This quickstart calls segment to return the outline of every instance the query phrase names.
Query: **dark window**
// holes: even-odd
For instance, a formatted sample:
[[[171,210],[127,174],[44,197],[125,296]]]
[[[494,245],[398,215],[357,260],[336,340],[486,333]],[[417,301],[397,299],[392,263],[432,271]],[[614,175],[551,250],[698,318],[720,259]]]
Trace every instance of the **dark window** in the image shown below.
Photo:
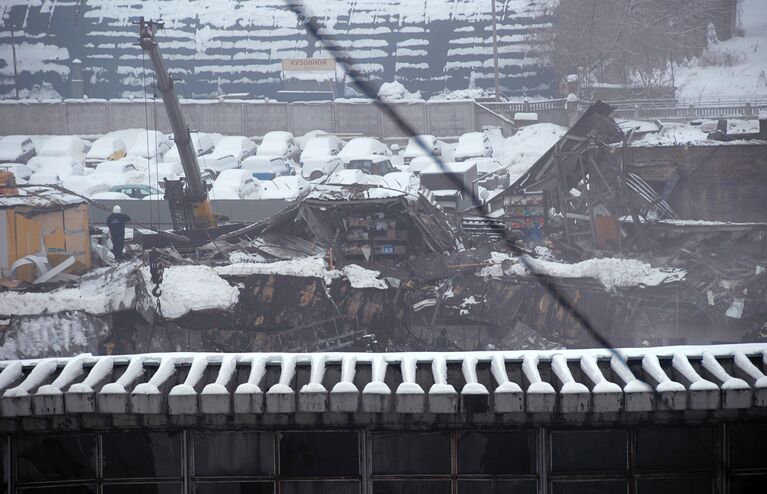
[[[637,482],[637,494],[705,494],[713,492],[713,484],[711,478],[691,478],[676,477],[672,478],[639,479]]]
[[[748,475],[733,477],[730,482],[730,494],[750,494],[762,492],[765,490],[765,486],[767,486],[767,474],[759,474],[757,475]]]
[[[459,481],[458,486],[458,494],[535,494],[538,492],[536,480],[510,480],[488,481],[466,481]]]
[[[360,484],[356,481],[292,481],[281,483],[281,494],[359,494],[360,490]]]
[[[763,445],[767,443],[767,425],[759,424],[751,425],[738,425],[730,427],[730,456],[732,468],[767,468],[767,456],[763,452]]]
[[[181,494],[181,484],[117,484],[115,485],[103,485],[103,494]]]
[[[451,481],[436,480],[432,481],[421,480],[417,481],[373,481],[373,494],[451,494]]]
[[[374,474],[451,474],[451,453],[450,434],[445,432],[427,432],[423,433],[415,432],[399,433],[382,432],[373,434],[372,447],[372,462]]]
[[[627,431],[613,430],[600,430],[598,431],[552,431],[551,436],[552,473],[582,472],[627,471]]]
[[[458,437],[458,474],[491,474],[495,475],[536,473],[536,431],[520,431],[518,432],[469,432],[461,433]]]
[[[593,480],[587,481],[555,481],[553,484],[553,494],[627,494],[628,490],[628,482],[620,480],[603,480],[599,481]]]
[[[6,438],[0,438],[0,492],[5,492],[6,480],[5,464],[6,444]]]
[[[286,432],[281,434],[280,443],[280,467],[282,476],[355,476],[359,474],[358,439],[357,432]]]
[[[128,432],[126,433],[105,433],[102,438],[103,450],[103,472],[104,478],[132,478],[175,477],[181,475],[181,433],[145,432]]]
[[[209,433],[196,433],[194,439],[194,459],[196,476],[247,476],[270,475],[274,473],[274,437],[272,433],[266,432],[211,432]]]
[[[36,436],[21,437],[17,442],[17,482],[38,481],[55,481],[85,479],[96,478],[97,440],[95,434],[84,434],[82,435]]]
[[[637,466],[644,470],[660,470],[706,468],[712,467],[714,462],[714,438],[713,429],[688,427],[686,428],[664,428],[642,429],[637,430],[637,439],[636,443],[637,455]]]
[[[231,482],[203,483],[197,482],[196,494],[272,494],[274,491],[274,486],[272,482]]]
[[[97,491],[95,486],[76,486],[68,485],[70,486],[46,487],[29,487],[17,489],[18,494],[96,494]]]

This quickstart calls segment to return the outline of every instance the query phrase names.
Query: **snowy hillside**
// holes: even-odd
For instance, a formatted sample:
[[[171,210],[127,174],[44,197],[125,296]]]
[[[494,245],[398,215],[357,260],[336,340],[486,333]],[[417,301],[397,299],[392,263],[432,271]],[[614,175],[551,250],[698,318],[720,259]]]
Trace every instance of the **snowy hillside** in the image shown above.
[[[272,97],[281,86],[281,59],[317,56],[319,47],[281,0],[234,1],[230,0],[92,0],[87,2],[52,0],[4,0],[0,5],[0,96],[14,90],[10,27],[14,27],[21,87],[29,89],[48,81],[62,96],[68,96],[71,60],[82,59],[88,95],[109,98],[143,94],[142,83],[145,61],[137,45],[137,28],[132,23],[137,17],[162,18],[167,27],[157,35],[173,75],[180,80],[179,91],[187,97],[243,92]],[[401,81],[409,91],[423,91],[425,96],[447,89],[467,89],[471,77],[480,85],[490,85],[492,76],[491,18],[490,1],[462,0],[329,0],[325,2],[305,2],[307,10],[324,27],[323,32],[334,34],[374,81]],[[551,94],[552,77],[545,63],[546,48],[535,43],[536,33],[551,26],[551,9],[559,0],[501,0],[497,2],[500,64],[505,87],[531,93]]]
[[[689,100],[701,100],[743,98],[767,98],[767,0],[742,0],[740,21],[743,29],[744,37],[736,37],[726,41],[711,44],[702,55],[675,68],[675,79],[678,90],[677,97]]]

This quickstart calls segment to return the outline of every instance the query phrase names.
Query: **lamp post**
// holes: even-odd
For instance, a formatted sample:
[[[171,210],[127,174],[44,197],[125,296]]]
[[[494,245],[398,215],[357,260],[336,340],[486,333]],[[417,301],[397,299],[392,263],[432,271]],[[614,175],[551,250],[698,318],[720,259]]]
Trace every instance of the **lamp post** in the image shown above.
[[[499,71],[498,58],[497,36],[496,19],[496,0],[491,0],[492,10],[492,28],[493,50],[494,73],[495,91],[495,100],[500,101]]]
[[[13,67],[14,73],[14,84],[16,99],[19,99],[18,79],[17,66],[16,51],[15,40],[14,29],[13,25],[9,25],[11,34],[12,48]]]

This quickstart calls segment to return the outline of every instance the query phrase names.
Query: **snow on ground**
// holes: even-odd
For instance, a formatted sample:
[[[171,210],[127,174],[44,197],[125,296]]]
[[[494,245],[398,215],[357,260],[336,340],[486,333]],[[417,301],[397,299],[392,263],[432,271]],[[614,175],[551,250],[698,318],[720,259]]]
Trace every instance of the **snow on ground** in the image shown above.
[[[567,129],[558,125],[549,123],[541,123],[524,127],[515,134],[504,141],[502,157],[502,164],[508,168],[513,181],[524,173],[566,133]]]
[[[740,21],[744,32],[744,37],[735,37],[729,40],[711,44],[700,57],[694,58],[675,67],[675,80],[678,98],[689,100],[701,99],[703,100],[741,98],[767,98],[767,3],[763,0],[742,0]]]
[[[534,272],[541,275],[563,278],[590,278],[600,281],[608,291],[613,291],[617,288],[622,288],[642,286],[657,286],[662,284],[682,280],[686,274],[684,270],[669,268],[656,268],[647,263],[634,259],[609,258],[597,259],[591,259],[572,264],[533,258],[525,256],[525,262]],[[492,253],[491,264],[483,268],[480,274],[487,277],[499,277],[505,275],[512,275],[525,276],[531,274],[526,265],[518,258],[506,254]],[[509,264],[505,266],[502,264],[505,260]]]
[[[237,303],[239,296],[239,289],[232,286],[218,275],[214,269],[208,266],[196,265],[185,265],[181,266],[172,266],[165,269],[161,286],[162,293],[160,299],[163,316],[170,319],[179,318],[192,311],[215,310],[225,310]],[[154,286],[151,282],[151,276],[147,265],[140,270],[149,293]]]

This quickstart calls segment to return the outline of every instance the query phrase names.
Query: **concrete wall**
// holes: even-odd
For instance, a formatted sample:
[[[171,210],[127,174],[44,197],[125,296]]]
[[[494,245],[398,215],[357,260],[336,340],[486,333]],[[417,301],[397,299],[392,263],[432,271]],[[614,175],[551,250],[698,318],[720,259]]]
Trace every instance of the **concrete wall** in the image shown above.
[[[382,138],[404,137],[405,133],[377,106],[371,103],[327,102],[266,103],[262,101],[224,101],[206,100],[182,103],[182,108],[191,129],[233,135],[260,136],[271,130],[288,130],[299,136],[309,131],[319,129],[334,133],[364,135]],[[88,136],[126,128],[156,128],[164,132],[172,131],[161,100],[144,105],[143,101],[113,100],[66,100],[62,102],[0,102],[0,135],[24,134],[41,135],[72,134]],[[392,107],[416,132],[433,134],[443,138],[456,137],[489,125],[502,127],[509,136],[511,128],[506,121],[489,112],[478,109],[472,101],[430,102],[417,101],[393,103]]]
[[[767,144],[749,144],[732,144],[693,146],[675,146],[631,147],[629,154],[630,169],[652,184],[658,190],[662,190],[664,184],[676,171],[681,177],[670,197],[670,204],[681,219],[745,222],[767,222],[767,188]]]
[[[146,225],[158,226],[164,230],[172,227],[167,201],[120,200],[122,201],[95,201],[107,209],[107,211],[91,205],[89,210],[91,225],[104,225],[107,217],[114,205],[119,205],[123,213],[129,215],[134,222]],[[253,223],[270,217],[287,207],[291,204],[283,200],[212,200],[212,208],[215,213],[228,217],[231,222]]]

